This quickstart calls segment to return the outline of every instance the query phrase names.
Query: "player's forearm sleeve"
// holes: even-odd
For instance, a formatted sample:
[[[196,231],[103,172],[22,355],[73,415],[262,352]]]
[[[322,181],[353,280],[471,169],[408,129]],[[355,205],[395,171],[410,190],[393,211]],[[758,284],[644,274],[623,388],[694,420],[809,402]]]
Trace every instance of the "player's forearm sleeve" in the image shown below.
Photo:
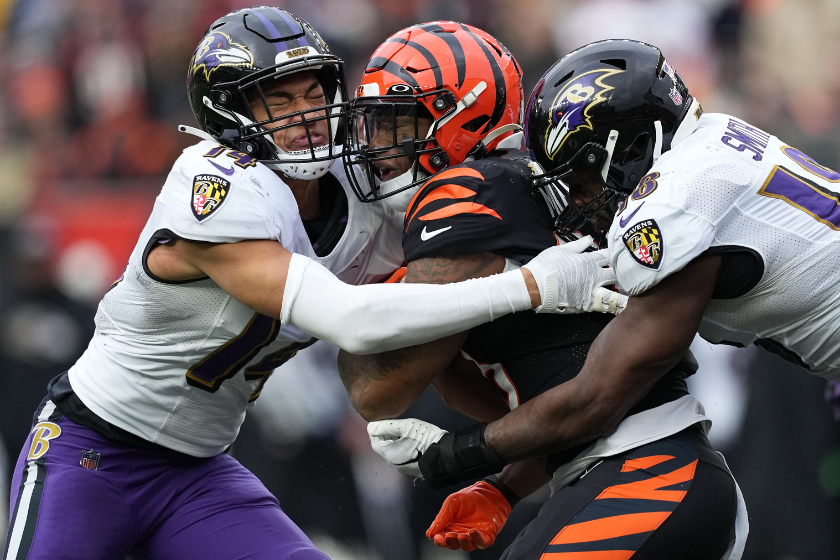
[[[282,303],[281,320],[283,324],[294,326],[318,338],[352,353],[363,354],[380,352],[423,343],[463,331],[513,312],[531,309],[531,302],[522,272],[516,271],[445,285],[417,284],[381,284],[353,286],[341,282],[324,267],[304,256],[294,254],[291,260]]]

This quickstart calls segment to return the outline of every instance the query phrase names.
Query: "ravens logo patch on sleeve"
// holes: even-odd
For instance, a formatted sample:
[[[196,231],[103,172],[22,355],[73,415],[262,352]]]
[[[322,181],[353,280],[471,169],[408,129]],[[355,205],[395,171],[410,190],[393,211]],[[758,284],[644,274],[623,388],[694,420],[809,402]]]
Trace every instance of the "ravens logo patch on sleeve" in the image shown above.
[[[202,222],[210,217],[219,209],[226,199],[230,191],[230,182],[220,177],[213,175],[198,175],[194,177],[193,184],[191,206],[193,214],[198,222]]]
[[[659,268],[662,260],[664,249],[663,239],[661,231],[655,220],[644,220],[631,227],[623,234],[622,239],[625,245],[628,249],[636,262],[648,268],[655,269]]]

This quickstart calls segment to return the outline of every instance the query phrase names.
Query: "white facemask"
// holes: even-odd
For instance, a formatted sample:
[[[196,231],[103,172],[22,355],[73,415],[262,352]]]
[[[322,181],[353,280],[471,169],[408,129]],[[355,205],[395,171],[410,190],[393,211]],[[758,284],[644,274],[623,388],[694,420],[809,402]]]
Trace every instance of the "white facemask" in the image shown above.
[[[325,175],[330,168],[334,160],[341,156],[332,143],[325,146],[314,148],[315,157],[323,157],[332,156],[331,159],[319,161],[311,161],[291,163],[266,163],[265,165],[269,168],[280,172],[289,178],[298,179],[316,179]],[[304,150],[292,152],[286,152],[281,149],[267,136],[266,137],[277,154],[275,159],[282,160],[286,158],[295,159],[311,154],[309,150]],[[333,150],[332,154],[329,150]]]
[[[336,148],[332,137],[329,145],[318,147],[313,149],[315,156],[320,158],[325,157],[330,158],[320,161],[298,161],[282,162],[286,159],[293,160],[312,154],[309,149],[287,152],[275,144],[270,134],[266,134],[264,138],[275,153],[275,159],[280,161],[265,164],[268,168],[278,171],[290,178],[307,180],[318,179],[327,173],[335,160],[341,156],[340,149]],[[236,123],[246,126],[252,125],[252,121],[243,115],[222,110],[214,106],[210,99],[205,96],[202,101],[206,106],[221,116]],[[336,116],[330,118],[333,137],[337,130],[339,109],[335,108],[331,112]],[[181,126],[179,130],[193,134],[195,129],[191,127]],[[342,96],[337,91],[336,96],[336,102],[340,102]],[[209,136],[205,133],[198,136],[205,138]]]
[[[421,183],[411,188],[406,189],[396,194],[387,197],[381,200],[382,204],[397,212],[405,213],[411,200],[424,183]],[[386,195],[410,184],[415,179],[413,170],[409,169],[404,173],[392,179],[380,183],[379,188],[381,195]],[[418,171],[417,178],[424,179],[429,176],[422,169]]]

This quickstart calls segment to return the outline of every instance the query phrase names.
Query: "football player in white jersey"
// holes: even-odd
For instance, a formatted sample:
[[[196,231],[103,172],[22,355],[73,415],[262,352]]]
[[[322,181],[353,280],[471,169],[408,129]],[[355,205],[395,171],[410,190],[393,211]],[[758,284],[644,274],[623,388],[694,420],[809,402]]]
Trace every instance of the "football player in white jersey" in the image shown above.
[[[575,384],[554,394],[556,417],[565,417],[570,410],[584,411],[556,424],[563,437],[574,438],[585,432],[610,433],[618,411],[626,410],[684,352],[697,332],[709,342],[743,347],[752,343],[802,366],[803,370],[832,381],[840,381],[840,285],[835,281],[840,255],[840,175],[774,136],[727,114],[707,114],[657,47],[634,41],[615,40],[592,43],[568,54],[549,69],[531,96],[526,124],[529,149],[547,173],[546,180],[561,180],[575,202],[560,219],[569,231],[603,232],[620,287],[632,296],[626,309],[597,339]],[[667,90],[665,105],[650,103],[649,91]],[[510,428],[524,420],[527,410],[520,418],[510,417]]]
[[[331,171],[338,152],[335,137],[346,97],[342,64],[306,22],[278,8],[260,7],[234,11],[211,24],[190,62],[188,81],[191,104],[200,128],[181,127],[204,140],[184,151],[168,177],[124,273],[104,297],[97,312],[95,336],[77,364],[51,382],[13,476],[10,523],[4,559],[123,558],[131,551],[153,559],[325,558],[288,518],[260,482],[224,451],[234,441],[245,414],[274,370],[317,337],[357,353],[379,351],[441,338],[511,312],[534,307],[553,313],[563,306],[589,311],[597,284],[612,275],[597,265],[601,257],[554,249],[523,270],[448,286],[392,285],[350,286],[383,279],[401,264],[399,209],[357,203],[345,178]],[[563,266],[591,271],[592,289],[567,289]]]
[[[598,436],[608,445],[620,420],[683,355],[697,332],[710,342],[744,346],[751,343],[794,361],[810,373],[835,381],[840,380],[840,287],[836,277],[840,257],[840,175],[781,140],[734,117],[721,114],[704,114],[676,71],[656,47],[634,40],[608,40],[589,44],[568,54],[547,71],[531,95],[527,110],[526,139],[533,159],[544,168],[543,184],[552,183],[573,201],[557,219],[569,234],[591,234],[607,245],[620,287],[631,294],[626,309],[603,330],[593,344],[577,377],[538,396],[485,427],[486,445],[508,463],[558,444],[568,447]],[[599,452],[580,459],[598,461]],[[431,439],[417,449],[423,454]]]

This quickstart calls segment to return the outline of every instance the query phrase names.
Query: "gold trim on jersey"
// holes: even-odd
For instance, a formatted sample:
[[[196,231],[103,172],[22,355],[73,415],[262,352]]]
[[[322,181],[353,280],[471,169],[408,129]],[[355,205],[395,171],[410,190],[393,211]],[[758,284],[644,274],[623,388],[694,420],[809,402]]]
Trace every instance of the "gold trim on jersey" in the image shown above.
[[[760,196],[781,200],[814,218],[817,221],[827,226],[836,231],[840,231],[840,225],[834,223],[810,210],[786,195],[781,193],[768,192],[767,189],[770,184],[776,177],[776,173],[780,171],[794,180],[799,184],[807,186],[817,194],[830,201],[833,201],[837,207],[834,211],[840,211],[840,194],[836,193],[830,194],[808,181],[789,170],[776,164],[765,181],[757,192]]]

